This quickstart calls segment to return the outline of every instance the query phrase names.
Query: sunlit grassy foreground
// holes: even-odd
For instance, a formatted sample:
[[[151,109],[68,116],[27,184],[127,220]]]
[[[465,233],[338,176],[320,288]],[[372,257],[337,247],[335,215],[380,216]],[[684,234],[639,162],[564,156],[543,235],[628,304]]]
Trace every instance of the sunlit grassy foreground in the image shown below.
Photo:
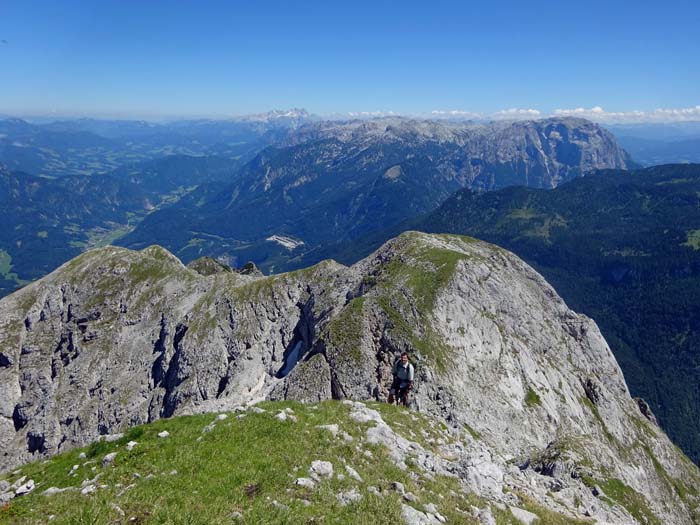
[[[482,507],[488,503],[465,491],[457,478],[426,474],[409,460],[405,471],[395,464],[385,446],[368,444],[364,432],[375,423],[360,424],[350,419],[350,405],[332,401],[311,405],[288,402],[263,403],[254,408],[219,416],[215,414],[177,417],[130,429],[122,438],[112,442],[101,442],[23,467],[20,471],[0,477],[12,483],[23,476],[36,481],[36,488],[28,495],[15,498],[0,511],[0,523],[161,523],[186,524],[239,523],[308,523],[403,524],[402,504],[408,504],[421,511],[431,502],[448,523],[479,523],[470,516],[471,504]],[[450,434],[444,425],[426,416],[388,405],[369,403],[398,434],[438,454],[438,444],[464,438]],[[310,478],[309,468],[315,459],[333,463],[333,477],[322,478],[310,489],[295,483],[298,478]],[[393,482],[401,482],[417,499],[411,503],[391,487]],[[337,496],[354,489],[362,496],[360,500],[344,504]],[[493,508],[498,523],[512,523],[510,513]],[[531,509],[542,513],[542,523],[567,523],[550,517],[541,509]],[[48,495],[42,493],[51,487],[75,489]],[[113,462],[103,467],[104,456],[116,452]],[[319,425],[338,424],[337,435]],[[349,475],[346,465],[358,472],[361,482]],[[275,417],[287,408],[287,420]],[[165,430],[168,437],[158,437]]]

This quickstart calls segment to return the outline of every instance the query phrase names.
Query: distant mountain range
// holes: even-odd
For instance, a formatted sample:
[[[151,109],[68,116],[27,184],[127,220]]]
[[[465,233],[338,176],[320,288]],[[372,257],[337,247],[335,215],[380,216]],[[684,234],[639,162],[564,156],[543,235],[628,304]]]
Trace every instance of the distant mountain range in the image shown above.
[[[194,121],[154,124],[141,121],[106,121],[86,119],[33,124],[17,119],[0,120],[0,160],[8,165],[3,172],[5,228],[1,235],[0,293],[6,293],[46,272],[86,248],[112,242],[136,229],[120,242],[132,246],[161,242],[187,261],[204,254],[215,255],[235,265],[252,259],[269,272],[297,265],[300,257],[333,240],[352,239],[431,210],[461,187],[492,189],[515,183],[549,188],[596,167],[625,167],[630,160],[608,132],[588,121],[569,119],[487,124],[424,121],[396,118],[334,122],[317,121],[303,110],[293,109],[223,121]],[[195,153],[197,158],[187,155],[159,155],[176,151]]]
[[[649,124],[621,125],[609,126],[611,130],[625,149],[636,161],[645,166],[673,163],[700,163],[700,122],[687,122],[672,124]]]
[[[24,171],[36,175],[58,176],[108,172],[122,165],[176,154],[194,156],[211,155],[237,159],[242,165],[267,145],[297,142],[310,133],[331,135],[346,122],[347,116],[337,115],[328,121],[299,108],[292,108],[220,120],[202,119],[157,123],[138,120],[103,120],[88,118],[52,121],[46,119],[29,122],[21,119],[0,117],[0,161],[12,170]],[[700,139],[700,122],[659,124],[615,124],[606,126],[636,162],[644,166],[666,163],[699,162],[698,147]],[[463,116],[439,121],[442,127],[497,126],[485,121],[465,121]],[[358,124],[375,122],[379,118],[368,116],[357,121]],[[500,124],[507,127],[512,123],[504,121]],[[301,127],[306,127],[305,133],[299,133]]]
[[[700,137],[696,138],[669,140],[657,140],[640,138],[632,136],[620,136],[618,139],[625,149],[641,164],[647,166],[671,163],[696,163],[700,162]]]
[[[267,147],[243,167],[235,181],[228,185],[206,184],[168,208],[152,214],[118,243],[137,249],[157,241],[186,261],[204,254],[215,255],[235,264],[251,259],[265,269],[278,271],[288,267],[292,260],[324,243],[354,239],[431,210],[456,190],[465,187],[487,190],[519,184],[547,189],[597,168],[626,168],[630,159],[607,130],[582,119],[553,119],[537,121],[486,124],[435,122],[395,118],[364,121],[308,123],[289,134],[283,144]],[[269,241],[281,237],[291,240],[291,244]]]
[[[5,295],[27,282],[40,277],[86,249],[107,244],[131,229],[148,213],[175,200],[201,183],[217,180],[231,180],[237,164],[231,160],[212,157],[174,156],[159,160],[125,166],[109,174],[88,175],[71,175],[55,179],[36,176],[21,172],[12,172],[0,165],[0,246],[0,295]]]
[[[282,140],[287,132],[310,119],[305,110],[289,110],[225,120],[192,120],[158,124],[140,121],[80,119],[34,124],[18,119],[0,120],[0,162],[12,170],[57,177],[77,174],[86,175],[109,172],[125,164],[161,158],[168,155],[219,156],[237,160],[242,164],[267,145]]]

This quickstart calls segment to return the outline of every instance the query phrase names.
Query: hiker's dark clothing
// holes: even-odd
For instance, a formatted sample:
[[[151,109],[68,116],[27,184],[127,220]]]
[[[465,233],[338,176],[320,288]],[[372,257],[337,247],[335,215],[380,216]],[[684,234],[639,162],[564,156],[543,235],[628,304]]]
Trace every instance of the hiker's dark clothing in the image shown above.
[[[414,366],[408,361],[405,366],[399,359],[394,365],[392,372],[394,379],[392,385],[392,389],[399,388],[407,388],[413,383],[414,377]]]
[[[413,385],[414,373],[414,367],[409,361],[404,365],[401,360],[398,360],[392,368],[393,379],[389,396],[389,403],[393,403],[395,399],[399,404],[408,405],[408,394]]]

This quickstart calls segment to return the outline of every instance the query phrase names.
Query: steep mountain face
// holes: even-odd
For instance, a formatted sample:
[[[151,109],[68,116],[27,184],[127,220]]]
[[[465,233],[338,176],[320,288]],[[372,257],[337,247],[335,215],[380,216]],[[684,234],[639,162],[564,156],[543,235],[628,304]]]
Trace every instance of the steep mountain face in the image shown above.
[[[700,431],[696,423],[700,417],[700,392],[696,374],[700,367],[700,307],[697,300],[700,294],[700,165],[669,165],[632,172],[603,172],[580,179],[548,192],[517,188],[479,195],[466,191],[458,193],[425,219],[410,226],[423,231],[468,234],[496,243],[513,251],[538,269],[572,307],[596,319],[621,366],[633,393],[647,400],[670,436],[695,461],[700,460]]]
[[[173,156],[149,162],[128,165],[110,174],[75,175],[52,179],[19,172],[11,172],[0,164],[0,293],[1,297],[29,281],[39,278],[85,249],[106,244],[127,232],[146,215],[158,207],[176,200],[199,184],[220,180],[232,181],[237,163],[225,158]]]
[[[555,118],[531,121],[495,122],[487,124],[405,120],[396,118],[344,123],[324,122],[303,126],[288,138],[288,144],[335,140],[346,149],[330,155],[335,158],[362,151],[372,146],[381,145],[410,148],[413,153],[404,158],[427,156],[433,161],[443,175],[458,179],[461,185],[480,190],[490,190],[511,185],[550,188],[594,169],[604,167],[625,168],[629,159],[610,132],[587,120],[571,118]],[[365,154],[365,165],[377,160]]]
[[[596,168],[626,168],[627,157],[609,132],[590,122],[579,119],[554,119],[527,122],[479,124],[420,121],[395,118],[364,121],[311,123],[289,134],[284,147],[269,147],[242,168],[240,179],[226,188],[205,187],[173,208],[153,215],[123,241],[123,246],[141,248],[155,242],[163,245],[187,261],[202,254],[215,255],[236,261],[253,260],[267,270],[285,268],[289,261],[322,243],[353,239],[433,209],[457,189],[465,187],[487,190],[518,184],[550,188]],[[266,240],[275,236],[292,237],[298,250],[279,245],[273,250]]]
[[[221,410],[267,398],[312,401],[347,398],[370,400],[386,396],[391,367],[397,351],[410,351],[417,367],[415,408],[472,433],[473,444],[453,451],[453,472],[479,494],[502,501],[509,487],[522,487],[542,504],[574,518],[586,515],[611,523],[691,523],[698,518],[700,475],[653,422],[650,410],[630,397],[624,379],[597,327],[590,319],[572,312],[541,277],[518,258],[497,247],[467,238],[408,232],[350,268],[328,261],[304,270],[271,277],[215,270],[203,262],[205,276],[187,268],[163,248],[151,247],[138,253],[113,247],[87,252],[43,279],[0,301],[0,440],[3,468],[70,448],[139,423],[185,413]],[[381,442],[393,440],[381,425],[366,435]],[[357,405],[355,416],[366,423],[377,416]]]
[[[215,156],[196,157],[184,155],[171,155],[166,157],[152,161],[127,164],[110,173],[111,176],[131,185],[137,186],[143,191],[155,196],[161,196],[175,191],[190,190],[200,185],[215,182],[230,183],[237,170],[237,163],[229,159]]]

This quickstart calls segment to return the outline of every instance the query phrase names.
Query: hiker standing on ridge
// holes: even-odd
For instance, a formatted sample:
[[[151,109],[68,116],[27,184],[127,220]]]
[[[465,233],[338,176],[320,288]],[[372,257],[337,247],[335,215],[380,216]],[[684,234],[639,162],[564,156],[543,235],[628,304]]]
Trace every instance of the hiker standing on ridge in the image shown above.
[[[414,373],[414,367],[408,360],[408,353],[402,352],[400,359],[396,361],[392,369],[393,379],[388,399],[390,404],[396,400],[399,404],[407,405],[408,401],[408,393],[413,389]]]

